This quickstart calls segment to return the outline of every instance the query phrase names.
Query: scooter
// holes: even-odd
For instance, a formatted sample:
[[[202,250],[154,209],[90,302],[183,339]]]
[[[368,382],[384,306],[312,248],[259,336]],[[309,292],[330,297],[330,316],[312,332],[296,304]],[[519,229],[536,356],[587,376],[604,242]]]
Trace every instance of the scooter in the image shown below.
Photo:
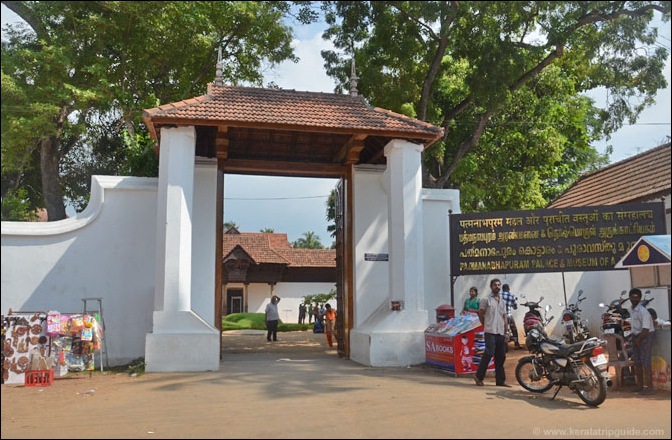
[[[624,307],[625,302],[629,301],[629,297],[625,296],[628,294],[624,289],[620,295],[619,299],[612,300],[609,304],[606,311],[601,315],[602,323],[601,327],[603,334],[618,334],[622,336],[624,340],[624,347],[629,359],[632,355],[630,314],[628,309]],[[624,376],[624,380],[629,381],[634,381],[634,368],[627,368]],[[599,303],[599,307],[605,307],[605,303]]]
[[[568,304],[562,313],[562,317],[564,332],[563,336],[566,342],[570,344],[590,338],[589,331],[581,319],[579,305],[587,297],[582,297],[583,293],[583,290],[579,290],[577,300],[577,302]],[[558,305],[564,306],[563,302]]]
[[[604,334],[616,333],[622,335],[627,342],[631,332],[629,317],[630,319],[630,312],[622,305],[630,299],[626,296],[626,291],[623,290],[619,298],[612,301],[609,304],[606,311],[601,315],[602,321],[601,328]],[[605,303],[599,303],[599,307],[605,307]]]
[[[547,325],[555,317],[545,318],[552,308],[549,304],[544,309],[545,311],[543,319],[540,311],[541,307],[540,304],[544,298],[542,295],[537,302],[528,301],[520,305],[528,308],[528,311],[524,314],[523,325],[524,330],[526,337],[531,328],[532,328],[536,325],[541,325],[544,329]],[[521,294],[521,298],[525,298],[525,294]]]

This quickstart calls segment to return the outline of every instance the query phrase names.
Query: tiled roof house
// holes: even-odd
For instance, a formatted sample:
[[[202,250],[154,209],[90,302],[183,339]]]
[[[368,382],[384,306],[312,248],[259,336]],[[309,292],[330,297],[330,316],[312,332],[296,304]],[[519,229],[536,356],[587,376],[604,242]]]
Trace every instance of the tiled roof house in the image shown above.
[[[654,201],[660,201],[664,196],[669,199],[671,191],[671,143],[666,143],[642,153],[607,166],[601,169],[585,174],[563,193],[549,204],[547,208],[556,208],[605,205],[613,205]],[[666,216],[669,216],[669,201],[667,207]]]
[[[303,249],[293,248],[289,242],[286,233],[242,233],[231,227],[223,235],[223,282],[266,283],[289,282],[336,282],[336,251],[332,249]]]

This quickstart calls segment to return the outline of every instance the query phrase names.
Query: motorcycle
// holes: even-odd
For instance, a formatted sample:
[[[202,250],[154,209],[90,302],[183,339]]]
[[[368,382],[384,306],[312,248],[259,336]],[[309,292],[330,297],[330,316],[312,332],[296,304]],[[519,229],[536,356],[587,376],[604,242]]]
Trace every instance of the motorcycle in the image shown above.
[[[582,297],[583,293],[583,290],[579,290],[578,295],[577,302],[568,304],[562,313],[562,318],[564,330],[563,336],[566,342],[569,344],[587,339],[590,336],[589,331],[585,324],[581,319],[579,306],[582,301],[586,299],[586,297]],[[560,303],[560,307],[565,304]]]
[[[603,332],[607,334],[612,333],[620,334],[628,343],[631,335],[630,311],[624,306],[625,302],[629,301],[629,297],[624,297],[627,291],[623,290],[619,299],[611,301],[607,309],[602,315],[602,324],[601,328]],[[647,297],[652,293],[648,289],[644,294],[644,296],[640,303],[648,310],[654,322],[657,320],[657,311],[647,306],[655,299],[652,297]],[[599,307],[605,307],[605,303],[600,303]]]
[[[608,378],[607,360],[604,354],[604,348],[606,341],[594,337],[572,344],[566,344],[562,341],[558,341],[549,339],[543,327],[537,323],[530,328],[526,337],[526,346],[532,355],[524,357],[519,360],[515,370],[515,375],[518,382],[524,389],[536,393],[544,393],[554,386],[558,386],[552,399],[556,397],[560,389],[565,386],[578,395],[583,402],[590,406],[596,407],[604,402],[610,382]]]
[[[541,307],[540,304],[545,297],[541,296],[538,302],[527,301],[521,305],[528,308],[528,310],[525,314],[523,320],[523,327],[526,337],[530,329],[536,325],[541,325],[543,329],[555,317],[546,318],[547,313],[552,309],[550,305],[545,306],[545,313],[543,319],[540,311]],[[521,294],[521,298],[525,298],[525,294]]]
[[[658,317],[656,312],[655,309],[648,307],[649,303],[655,299],[656,298],[652,297],[647,298],[647,296],[651,294],[651,290],[647,290],[644,294],[644,298],[641,300],[641,304],[648,310],[655,325],[655,323]]]
[[[629,338],[631,332],[630,321],[630,314],[628,309],[622,306],[630,299],[628,297],[624,297],[627,291],[623,290],[619,298],[612,301],[609,304],[606,311],[601,316],[602,322],[601,329],[604,334],[609,334],[613,333],[620,334],[627,341]],[[605,303],[599,303],[599,307],[605,307]]]

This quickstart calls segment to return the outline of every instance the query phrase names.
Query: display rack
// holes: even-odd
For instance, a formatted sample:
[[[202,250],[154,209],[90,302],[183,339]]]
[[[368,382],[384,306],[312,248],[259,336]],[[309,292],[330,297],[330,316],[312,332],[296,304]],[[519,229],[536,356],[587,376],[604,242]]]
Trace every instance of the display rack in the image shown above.
[[[92,313],[98,313],[100,319],[100,323],[102,330],[103,335],[103,339],[101,349],[101,362],[100,360],[101,371],[103,371],[103,354],[105,361],[105,365],[109,370],[109,363],[108,352],[106,344],[106,328],[103,314],[102,297],[90,297],[88,298],[82,298],[83,304],[83,314]],[[98,309],[93,311],[88,310],[87,305],[88,301],[96,301],[98,304]]]

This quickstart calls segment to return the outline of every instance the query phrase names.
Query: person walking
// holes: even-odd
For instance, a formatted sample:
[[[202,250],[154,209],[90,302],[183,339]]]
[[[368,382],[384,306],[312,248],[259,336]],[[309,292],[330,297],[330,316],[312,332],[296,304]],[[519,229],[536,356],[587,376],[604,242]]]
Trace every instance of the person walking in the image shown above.
[[[504,368],[504,364],[506,357],[506,345],[505,336],[507,332],[506,306],[500,295],[501,281],[495,277],[490,283],[491,293],[485,297],[481,299],[479,307],[479,320],[484,327],[485,345],[485,349],[483,354],[480,359],[478,369],[473,377],[477,386],[484,386],[484,380],[490,360],[494,357],[496,386],[512,387],[506,383],[506,377]]]
[[[512,339],[515,345],[515,349],[522,349],[522,348],[519,342],[517,327],[514,320],[513,315],[513,311],[518,309],[517,299],[515,295],[510,292],[510,286],[507,284],[503,284],[502,289],[501,296],[505,303],[506,307],[507,322],[511,333]],[[507,349],[508,347],[508,340],[507,342]]]
[[[323,316],[325,328],[325,332],[327,340],[329,347],[333,347],[333,338],[332,340],[334,329],[336,316],[336,312],[328,302],[325,306],[325,311]]]
[[[279,320],[279,314],[277,304],[280,300],[280,299],[277,295],[273,295],[270,302],[267,305],[265,309],[265,319],[267,330],[267,341],[277,341],[277,331]]]
[[[652,317],[650,313],[641,303],[642,293],[640,289],[632,288],[629,292],[629,297],[631,305],[630,318],[631,322],[632,344],[633,347],[632,360],[636,362],[635,367],[635,372],[637,383],[637,390],[640,395],[650,395],[655,393],[652,374],[651,353],[652,341],[655,331]],[[646,381],[646,387],[644,387],[644,381]]]
[[[309,303],[304,306],[307,308],[307,309],[309,321],[309,324],[313,322],[314,310],[310,303]]]

